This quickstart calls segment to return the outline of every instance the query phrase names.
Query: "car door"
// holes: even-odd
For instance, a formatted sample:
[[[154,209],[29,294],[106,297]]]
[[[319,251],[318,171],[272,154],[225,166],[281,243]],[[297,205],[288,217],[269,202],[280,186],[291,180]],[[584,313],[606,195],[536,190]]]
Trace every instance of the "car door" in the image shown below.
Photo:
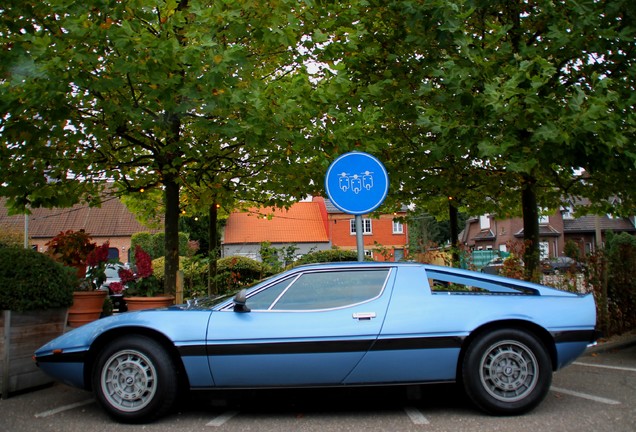
[[[208,353],[210,366],[216,387],[242,387],[324,385],[341,383],[366,353],[378,336],[386,313],[393,277],[390,267],[371,267],[367,269],[342,269],[299,271],[248,294],[246,305],[250,312],[234,312],[231,307],[212,313],[208,330]]]

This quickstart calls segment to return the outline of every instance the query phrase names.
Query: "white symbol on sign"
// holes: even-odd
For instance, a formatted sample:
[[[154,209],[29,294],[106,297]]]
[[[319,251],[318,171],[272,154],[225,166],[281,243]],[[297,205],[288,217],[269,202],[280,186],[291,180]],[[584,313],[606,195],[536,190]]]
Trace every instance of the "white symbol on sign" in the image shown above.
[[[373,188],[374,183],[373,180],[372,172],[367,170],[360,174],[355,174],[351,175],[347,173],[343,172],[339,174],[339,187],[343,192],[347,192],[350,188],[355,194],[359,194],[363,188],[368,191]]]

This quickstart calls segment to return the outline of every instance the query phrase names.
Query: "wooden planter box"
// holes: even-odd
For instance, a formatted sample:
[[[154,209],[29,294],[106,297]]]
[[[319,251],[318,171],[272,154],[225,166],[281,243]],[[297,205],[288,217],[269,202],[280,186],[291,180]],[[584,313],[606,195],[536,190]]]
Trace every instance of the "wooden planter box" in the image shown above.
[[[67,316],[67,308],[40,311],[20,312],[5,310],[0,312],[0,392],[3,399],[7,398],[10,393],[44,385],[54,381],[48,377],[35,365],[32,357],[35,351],[47,342],[64,333]]]

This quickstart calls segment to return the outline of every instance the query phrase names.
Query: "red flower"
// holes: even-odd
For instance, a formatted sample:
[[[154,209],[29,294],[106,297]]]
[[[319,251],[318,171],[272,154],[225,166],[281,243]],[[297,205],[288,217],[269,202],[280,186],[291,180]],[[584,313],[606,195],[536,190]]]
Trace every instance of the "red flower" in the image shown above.
[[[124,268],[120,268],[118,271],[118,274],[121,280],[121,284],[126,284],[130,282],[132,282],[136,280],[135,276],[132,270]]]
[[[135,249],[135,261],[137,272],[138,278],[144,278],[152,276],[153,272],[152,264],[152,260],[151,256],[147,253],[146,253],[138,244]]]
[[[97,247],[91,251],[88,255],[86,259],[86,264],[90,267],[97,267],[101,263],[108,261],[109,247],[109,242],[104,242],[101,246]]]
[[[114,294],[120,294],[123,292],[124,286],[121,282],[118,282],[114,281],[116,282],[111,282],[110,286],[109,284],[110,291]]]

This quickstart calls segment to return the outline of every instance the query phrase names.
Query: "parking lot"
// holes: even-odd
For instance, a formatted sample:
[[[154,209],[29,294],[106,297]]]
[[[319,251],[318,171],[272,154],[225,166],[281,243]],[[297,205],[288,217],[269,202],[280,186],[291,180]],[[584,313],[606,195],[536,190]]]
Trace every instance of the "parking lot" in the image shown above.
[[[148,425],[126,425],[113,423],[96,404],[89,393],[58,384],[35,391],[17,395],[0,402],[0,430],[16,432],[27,431],[52,431],[77,432],[145,430],[150,431],[355,431],[537,431],[542,430],[631,432],[636,430],[636,345],[604,352],[588,353],[572,365],[554,375],[552,390],[542,404],[529,414],[516,417],[492,417],[477,411],[454,385],[372,388],[265,391],[217,392],[194,393],[175,414]]]

